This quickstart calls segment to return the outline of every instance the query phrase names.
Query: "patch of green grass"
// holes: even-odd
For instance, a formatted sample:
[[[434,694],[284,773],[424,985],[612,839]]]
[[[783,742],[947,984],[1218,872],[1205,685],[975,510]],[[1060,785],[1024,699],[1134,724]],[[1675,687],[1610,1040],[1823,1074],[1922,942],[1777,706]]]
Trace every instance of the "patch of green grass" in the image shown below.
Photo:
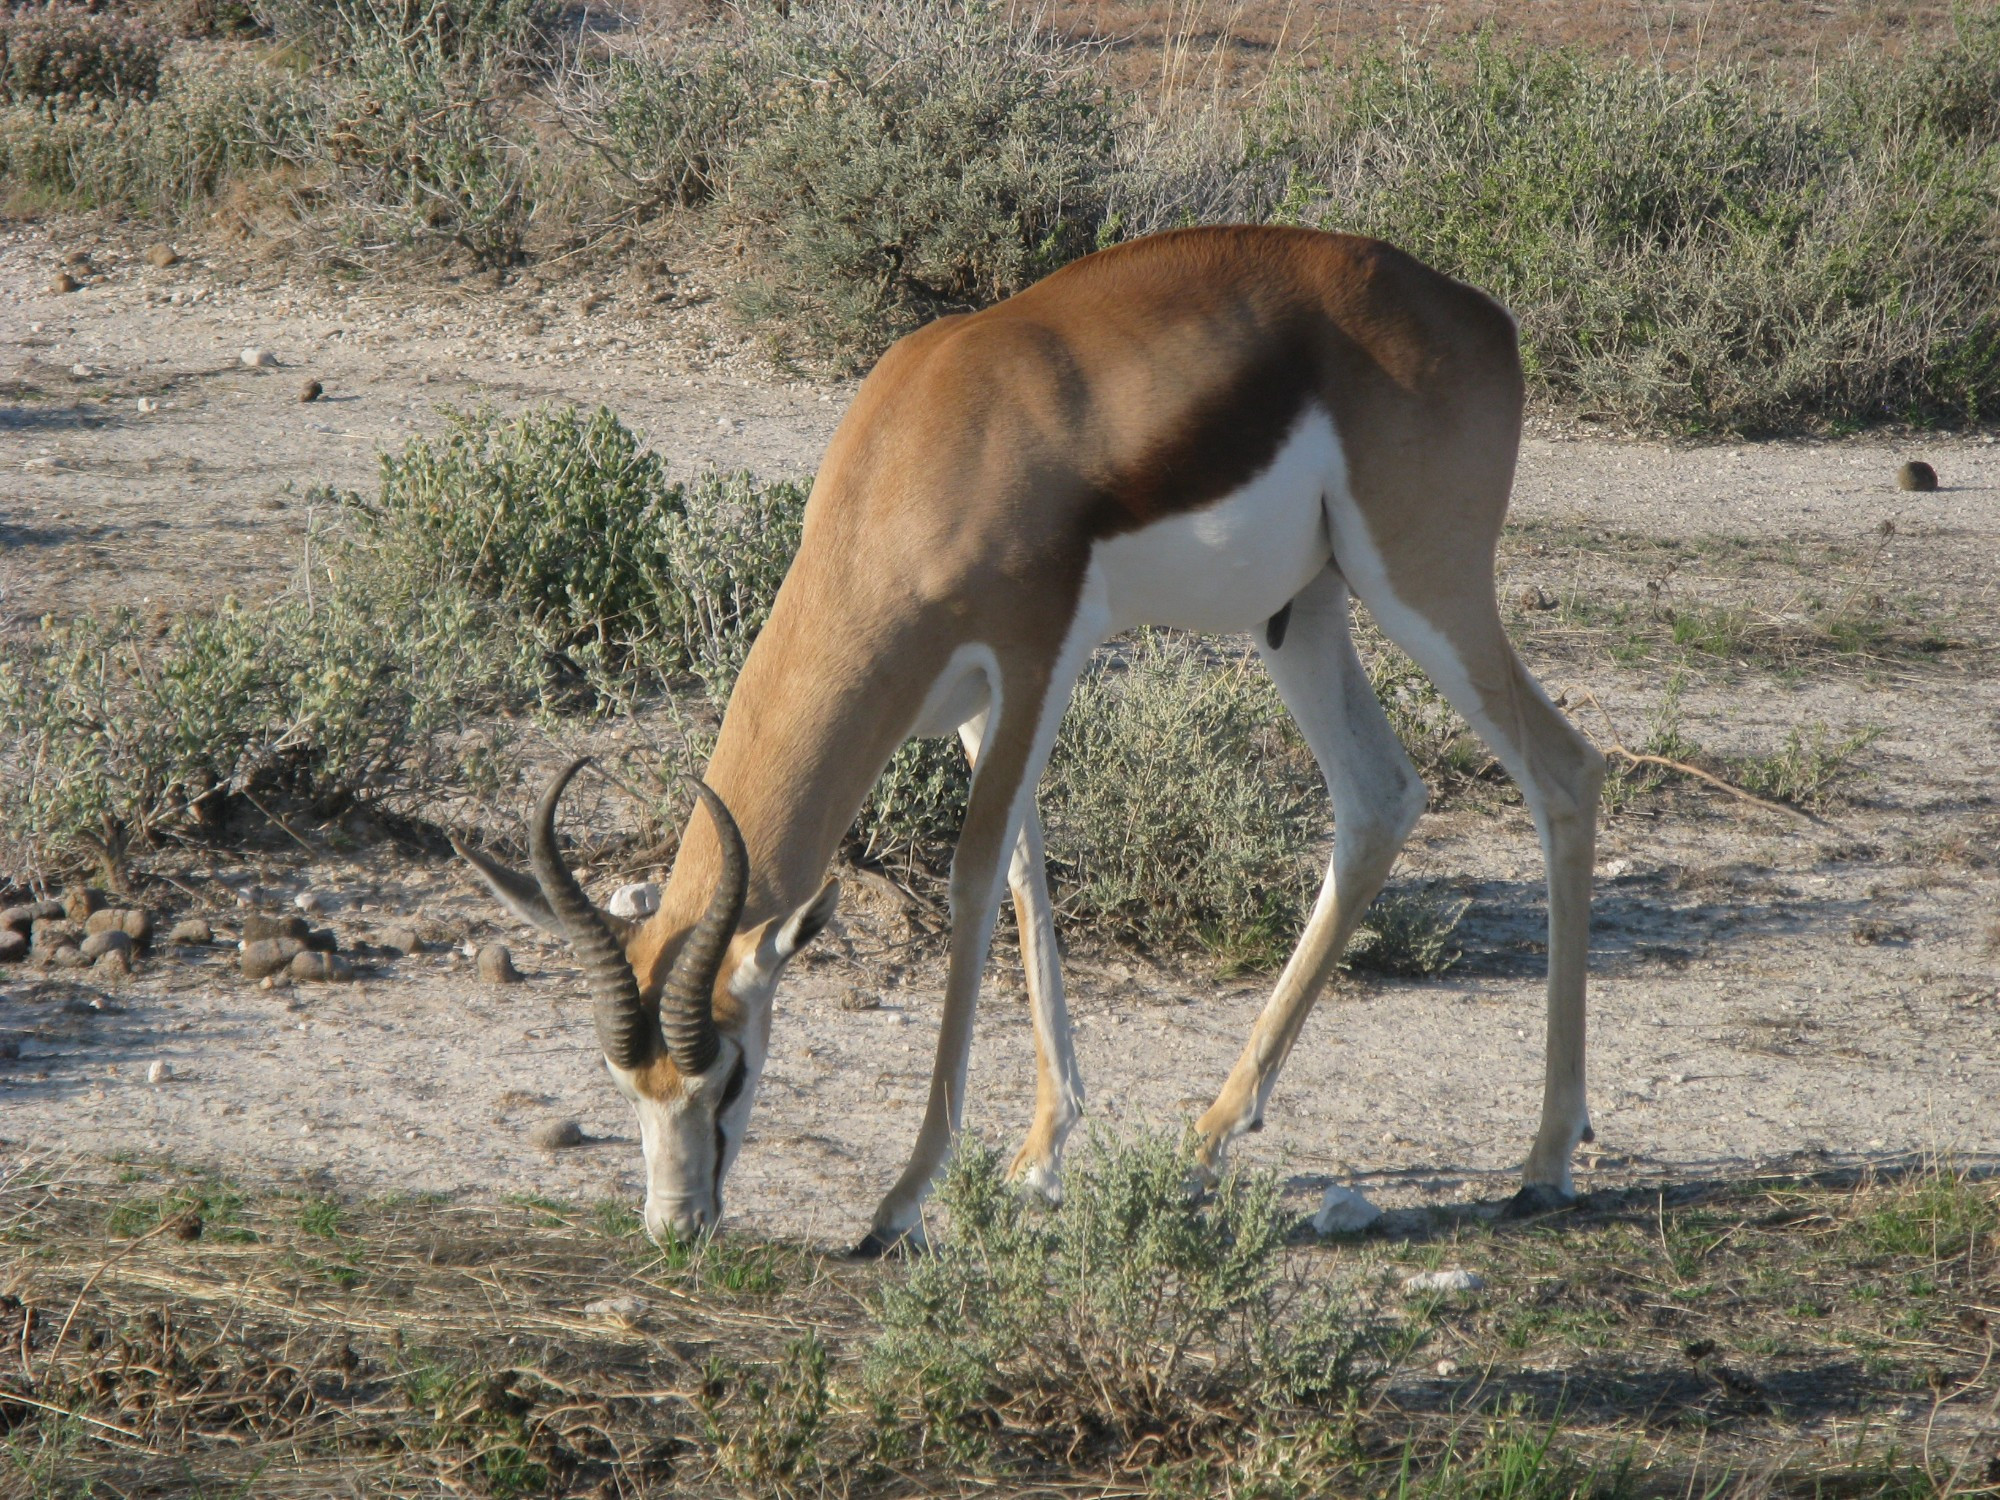
[[[1883,1203],[1871,1209],[1856,1226],[1863,1245],[1874,1254],[1944,1260],[1967,1254],[1979,1242],[2000,1230],[2000,1211],[1993,1188],[1939,1164],[1898,1184]],[[1911,1295],[1927,1296],[1936,1289],[1927,1283],[1921,1292],[1911,1286]]]
[[[1766,755],[1733,757],[1728,762],[1730,774],[1744,789],[1768,799],[1818,811],[1836,803],[1858,774],[1852,763],[1854,756],[1883,733],[1880,727],[1870,727],[1840,735],[1815,719],[1792,729],[1780,751]]]
[[[180,1183],[166,1191],[128,1196],[113,1203],[105,1225],[107,1234],[116,1239],[131,1239],[157,1231],[172,1221],[183,1221],[191,1230],[198,1219],[200,1238],[220,1243],[250,1243],[258,1236],[242,1222],[246,1198],[236,1186],[221,1178],[204,1176]]]

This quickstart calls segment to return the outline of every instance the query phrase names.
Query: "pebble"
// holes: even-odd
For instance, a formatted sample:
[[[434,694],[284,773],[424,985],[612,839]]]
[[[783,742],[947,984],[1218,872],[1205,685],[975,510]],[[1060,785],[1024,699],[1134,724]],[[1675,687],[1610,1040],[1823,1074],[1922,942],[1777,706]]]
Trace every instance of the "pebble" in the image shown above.
[[[87,379],[92,377],[94,372],[91,366],[82,362],[76,362],[70,367],[70,372],[73,377],[79,379]]]
[[[882,1002],[879,995],[856,986],[849,986],[842,994],[839,1001],[840,1009],[851,1012],[881,1009]]]
[[[633,1321],[646,1312],[648,1306],[643,1299],[628,1294],[599,1299],[585,1305],[581,1311],[585,1317]]]
[[[176,923],[170,931],[167,939],[170,944],[193,946],[208,945],[214,941],[213,929],[207,920],[199,918],[188,918]]]
[[[84,939],[79,949],[84,958],[94,961],[108,953],[123,952],[129,956],[134,946],[131,938],[123,931],[115,927],[99,928]]]
[[[239,965],[242,973],[248,978],[263,979],[274,975],[287,968],[298,954],[306,950],[304,943],[297,938],[285,936],[253,939],[246,939],[242,945]]]
[[[339,954],[308,949],[298,953],[291,960],[288,971],[294,979],[310,982],[345,982],[353,978],[353,967],[349,960]]]
[[[303,913],[315,916],[323,916],[337,909],[340,903],[337,898],[318,890],[307,890],[298,894],[292,903]]]
[[[173,1078],[173,1071],[170,1065],[164,1060],[155,1060],[149,1066],[146,1077],[148,1083],[156,1085]]]
[[[311,933],[311,928],[303,916],[274,917],[266,914],[253,912],[245,917],[242,926],[242,939],[246,944],[270,939],[285,938],[295,939],[304,947]]]
[[[48,960],[51,967],[65,969],[83,967],[87,961],[83,959],[77,945],[65,943],[56,947]]]
[[[60,919],[66,917],[66,911],[62,903],[53,900],[17,905],[0,911],[0,928],[9,928],[24,932],[30,931],[35,921],[46,919]]]
[[[582,1145],[586,1139],[578,1122],[573,1119],[558,1119],[544,1122],[532,1128],[529,1134],[531,1143],[541,1149],[549,1151],[572,1148]]]
[[[179,262],[181,258],[171,246],[164,244],[155,244],[145,253],[149,263],[156,268],[165,269],[173,266]]]
[[[50,292],[57,295],[72,293],[79,289],[80,283],[67,272],[59,272],[52,280],[49,287]]]
[[[1456,1362],[1449,1359],[1440,1359],[1434,1367],[1435,1373],[1440,1377],[1448,1378],[1456,1374],[1459,1368]]]
[[[416,929],[408,925],[396,925],[384,929],[379,935],[379,940],[382,945],[405,955],[413,955],[422,952],[424,945]]]
[[[132,971],[131,949],[113,947],[100,954],[91,966],[94,972],[111,977],[128,977]]]
[[[730,420],[726,417],[718,417],[716,423],[716,427],[719,432],[728,433],[733,430]]]
[[[522,982],[522,976],[513,964],[510,951],[505,944],[495,942],[481,946],[477,952],[476,959],[479,976],[486,982],[497,984],[513,984]]]
[[[1357,1233],[1367,1229],[1382,1217],[1382,1211],[1354,1189],[1336,1185],[1326,1189],[1320,1208],[1311,1221],[1316,1232],[1322,1235],[1338,1233]]]
[[[1401,1285],[1403,1296],[1410,1297],[1431,1294],[1466,1293],[1482,1290],[1486,1284],[1483,1278],[1476,1273],[1461,1269],[1451,1269],[1419,1273],[1404,1279]]]
[[[660,908],[660,890],[655,884],[648,882],[637,882],[624,885],[614,891],[605,908],[610,915],[630,920],[650,916]]]
[[[87,249],[79,248],[68,251],[63,258],[65,265],[73,267],[89,268],[92,260],[92,253]]]
[[[1520,592],[1518,598],[1518,607],[1525,612],[1544,611],[1554,609],[1558,601],[1539,586],[1527,584]]]
[[[298,399],[303,403],[311,403],[317,401],[323,393],[323,385],[316,379],[308,379],[301,386]]]
[[[153,928],[150,914],[142,909],[128,908],[105,908],[91,914],[84,924],[87,934],[116,930],[122,932],[135,946],[144,947],[150,943]]]
[[[27,936],[12,927],[0,928],[0,962],[19,962],[27,957],[30,945]]]
[[[275,368],[279,362],[275,354],[269,349],[254,346],[243,348],[239,357],[241,365],[246,368]]]
[[[1903,464],[1898,471],[1897,478],[1898,487],[1904,491],[1933,492],[1939,488],[1938,476],[1931,465],[1922,461],[1910,461]]]
[[[136,401],[136,408],[142,414],[150,414],[159,411],[159,402],[153,398],[141,397]]]
[[[66,890],[62,902],[64,912],[70,921],[80,924],[85,923],[89,917],[107,905],[107,898],[102,891],[79,885],[73,885]]]

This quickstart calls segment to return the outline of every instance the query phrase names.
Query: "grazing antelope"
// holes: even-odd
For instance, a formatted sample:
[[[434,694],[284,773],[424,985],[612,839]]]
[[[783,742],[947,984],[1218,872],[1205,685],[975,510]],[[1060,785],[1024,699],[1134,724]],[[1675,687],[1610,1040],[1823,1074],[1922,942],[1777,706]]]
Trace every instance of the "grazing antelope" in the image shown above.
[[[532,823],[533,881],[466,853],[506,905],[566,937],[585,965],[609,1072],[638,1110],[648,1171],[646,1226],[657,1237],[712,1227],[768,1051],[774,987],[788,960],[831,919],[839,888],[822,880],[841,838],[892,754],[907,737],[958,732],[975,770],[951,872],[949,970],[929,1101],[909,1165],[879,1207],[861,1253],[877,1252],[918,1229],[920,1206],[959,1129],[977,993],[1005,876],[1015,902],[1034,1021],[1039,1093],[1014,1175],[1050,1194],[1082,1098],[1057,957],[1034,792],[1076,678],[1101,642],[1140,624],[1259,634],[1258,649],[1324,774],[1335,813],[1334,856],[1306,928],[1220,1094],[1197,1124],[1203,1169],[1213,1172],[1233,1138],[1258,1127],[1278,1072],[1320,991],[1426,803],[1425,788],[1379,707],[1349,633],[1350,590],[1478,731],[1522,789],[1544,847],[1549,892],[1548,1015],[1543,1111],[1514,1206],[1526,1211],[1571,1200],[1570,1154],[1590,1132],[1584,1089],[1585,974],[1594,824],[1604,762],[1554,707],[1510,646],[1495,606],[1494,561],[1520,439],[1524,384],[1513,321],[1495,301],[1380,242],[1295,229],[1234,227],[1169,232],[1091,255],[987,311],[941,319],[896,343],[860,387],[815,479],[798,554],[737,683],[659,910],[641,923],[617,920],[591,906],[557,853],[553,813],[574,765],[553,780]]]

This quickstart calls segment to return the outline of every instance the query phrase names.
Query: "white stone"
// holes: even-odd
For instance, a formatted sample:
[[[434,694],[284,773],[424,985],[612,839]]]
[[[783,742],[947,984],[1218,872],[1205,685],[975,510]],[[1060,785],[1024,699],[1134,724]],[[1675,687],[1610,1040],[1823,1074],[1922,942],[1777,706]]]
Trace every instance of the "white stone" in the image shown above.
[[[629,920],[650,916],[660,908],[660,890],[655,884],[648,882],[635,882],[619,887],[610,898],[605,909],[612,915]]]
[[[294,899],[293,904],[303,913],[310,915],[324,915],[337,909],[339,904],[337,899],[327,893],[311,889],[300,892]]]
[[[136,405],[139,412],[143,414],[148,414],[156,411],[160,408],[158,401],[152,398],[142,397],[137,400]]]
[[[240,355],[240,362],[244,368],[269,368],[278,366],[278,359],[273,352],[267,349],[253,346],[244,348]]]
[[[72,365],[70,372],[75,378],[89,378],[93,373],[91,367],[84,363],[78,362]]]
[[[146,1076],[148,1084],[158,1084],[172,1077],[172,1068],[165,1060],[155,1060],[149,1066]]]
[[[718,430],[725,433],[732,430],[732,425],[729,419],[725,417],[718,417],[716,424]]]
[[[633,1320],[644,1314],[647,1309],[647,1303],[637,1296],[624,1295],[602,1298],[585,1305],[582,1311],[585,1317],[629,1320]]]
[[[1428,1294],[1444,1294],[1480,1291],[1485,1287],[1484,1278],[1475,1273],[1460,1268],[1419,1273],[1404,1279],[1400,1287],[1407,1298]]]
[[[1361,1232],[1381,1219],[1382,1211],[1354,1189],[1336,1185],[1326,1189],[1320,1208],[1311,1221],[1316,1232],[1322,1235]]]
[[[1459,1368],[1456,1362],[1448,1359],[1444,1359],[1437,1362],[1434,1368],[1438,1376],[1447,1378],[1456,1374]]]

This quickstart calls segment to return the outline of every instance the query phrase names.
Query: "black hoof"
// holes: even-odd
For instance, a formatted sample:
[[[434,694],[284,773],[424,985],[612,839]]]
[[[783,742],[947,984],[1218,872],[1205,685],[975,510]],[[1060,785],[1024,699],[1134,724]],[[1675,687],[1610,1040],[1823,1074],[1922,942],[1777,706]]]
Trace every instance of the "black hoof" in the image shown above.
[[[849,1259],[857,1261],[874,1261],[889,1256],[906,1257],[921,1247],[921,1240],[911,1232],[886,1237],[879,1231],[872,1229],[849,1253]]]
[[[1549,1184],[1531,1184],[1523,1187],[1504,1206],[1500,1217],[1509,1220],[1527,1219],[1575,1208],[1577,1201],[1575,1194],[1565,1195]]]

